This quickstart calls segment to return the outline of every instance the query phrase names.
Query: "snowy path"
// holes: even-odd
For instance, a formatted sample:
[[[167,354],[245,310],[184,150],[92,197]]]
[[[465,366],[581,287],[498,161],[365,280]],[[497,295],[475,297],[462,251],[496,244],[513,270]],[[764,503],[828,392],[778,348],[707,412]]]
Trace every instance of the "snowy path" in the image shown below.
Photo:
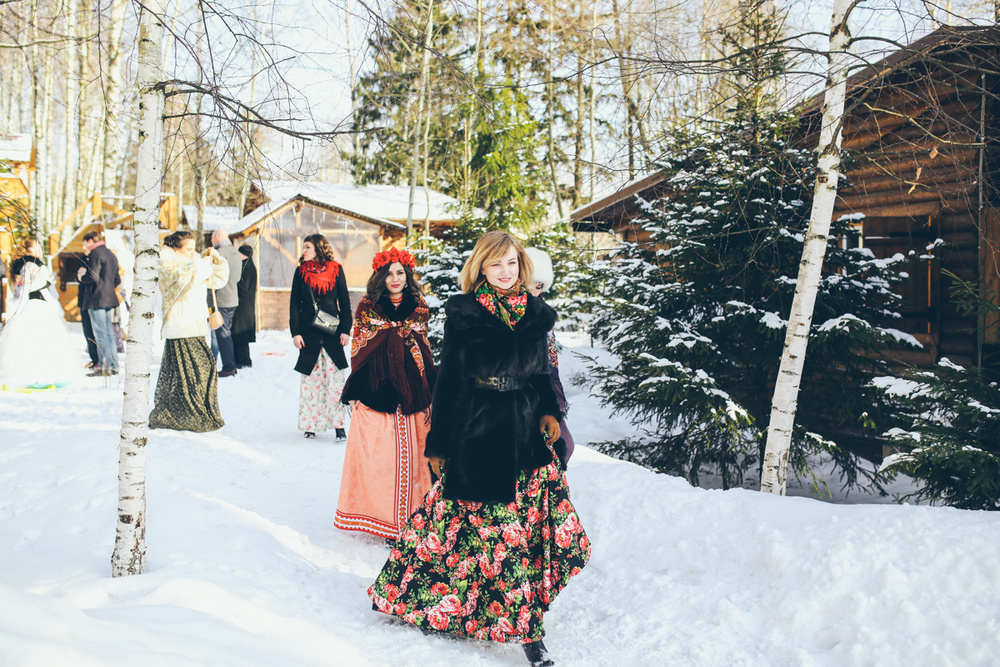
[[[253,348],[255,368],[219,382],[225,429],[209,435],[154,431],[150,440],[147,471],[148,573],[113,581],[109,575],[113,540],[121,389],[94,378],[65,390],[28,394],[0,391],[0,666],[115,666],[524,665],[518,648],[432,638],[371,611],[365,593],[387,554],[382,540],[336,530],[332,525],[344,448],[328,437],[306,442],[295,429],[298,381],[286,335],[267,331]],[[831,504],[805,498],[776,498],[745,490],[704,490],[579,447],[568,471],[574,500],[594,545],[593,561],[567,588],[546,617],[547,642],[559,666],[900,665],[996,665],[1000,651],[1000,515],[931,507]],[[630,429],[578,389],[569,389],[574,405],[570,423],[578,442],[620,436]]]

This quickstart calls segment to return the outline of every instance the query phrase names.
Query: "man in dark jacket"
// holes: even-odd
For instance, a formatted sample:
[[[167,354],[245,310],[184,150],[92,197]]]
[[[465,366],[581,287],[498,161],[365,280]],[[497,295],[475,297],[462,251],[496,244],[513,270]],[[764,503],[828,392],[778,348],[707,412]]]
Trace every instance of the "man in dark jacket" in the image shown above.
[[[77,301],[80,312],[83,331],[87,345],[87,350],[90,361],[86,368],[95,369],[100,367],[100,358],[89,313],[90,306],[93,289],[93,283],[80,282],[89,265],[89,254],[93,246],[92,241],[84,239],[82,243],[86,255],[80,259],[80,267],[77,272],[78,280],[78,292]]]
[[[89,285],[91,290],[88,300],[89,315],[100,358],[100,369],[95,369],[88,375],[116,375],[119,371],[118,350],[112,323],[113,310],[119,305],[116,289],[120,281],[118,259],[106,245],[101,231],[92,231],[84,234],[84,241],[89,242],[90,248],[87,264],[79,274],[80,285]]]

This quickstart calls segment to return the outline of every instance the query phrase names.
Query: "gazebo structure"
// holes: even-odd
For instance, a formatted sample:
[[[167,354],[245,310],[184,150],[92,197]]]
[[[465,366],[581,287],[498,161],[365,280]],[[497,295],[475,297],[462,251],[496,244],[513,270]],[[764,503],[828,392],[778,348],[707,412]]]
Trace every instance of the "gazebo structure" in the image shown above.
[[[267,200],[244,217],[230,234],[234,244],[246,243],[255,248],[254,259],[259,270],[258,327],[262,329],[287,329],[291,281],[300,258],[302,238],[314,233],[321,233],[329,240],[337,261],[343,265],[354,306],[364,294],[374,255],[388,246],[405,244],[407,210],[409,205],[409,188],[400,186],[359,186],[339,184],[284,182],[270,182],[254,188],[252,202]],[[415,202],[414,227],[420,229],[428,220],[432,235],[457,222],[456,200],[440,193],[419,188]]]

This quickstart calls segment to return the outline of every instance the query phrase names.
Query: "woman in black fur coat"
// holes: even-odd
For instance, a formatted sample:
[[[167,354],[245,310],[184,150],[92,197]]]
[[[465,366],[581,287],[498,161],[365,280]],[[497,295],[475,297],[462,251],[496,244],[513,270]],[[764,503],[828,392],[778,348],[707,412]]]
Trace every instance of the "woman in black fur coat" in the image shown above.
[[[460,274],[462,294],[449,299],[440,367],[433,398],[431,428],[424,451],[439,478],[405,526],[376,582],[368,589],[375,608],[425,629],[478,639],[522,644],[531,665],[551,665],[543,644],[542,619],[552,600],[589,559],[591,547],[571,502],[567,482],[558,455],[560,413],[549,377],[546,337],[557,317],[550,307],[524,290],[531,278],[531,265],[519,243],[508,234],[496,230],[481,237]]]

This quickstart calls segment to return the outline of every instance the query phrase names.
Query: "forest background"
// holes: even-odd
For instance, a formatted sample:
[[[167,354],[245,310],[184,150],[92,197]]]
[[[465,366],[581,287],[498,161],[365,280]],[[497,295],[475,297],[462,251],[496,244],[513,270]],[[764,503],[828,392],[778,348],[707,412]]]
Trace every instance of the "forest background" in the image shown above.
[[[166,122],[164,190],[177,193],[181,204],[243,206],[251,179],[297,178],[321,181],[406,184],[411,178],[487,211],[497,194],[487,189],[500,172],[514,180],[530,222],[561,220],[577,206],[643,172],[658,158],[669,130],[726,117],[759,60],[779,53],[786,62],[768,90],[768,105],[787,109],[823,85],[830,2],[706,1],[690,3],[649,0],[596,2],[515,1],[271,2],[167,2],[165,9]],[[136,40],[140,3],[129,0],[35,0],[0,3],[0,134],[31,133],[36,151],[36,170],[31,183],[33,224],[44,235],[96,191],[110,199],[134,193],[137,147]],[[995,21],[996,5],[988,0],[950,0],[944,4],[908,0],[862,3],[851,16],[857,67],[944,24],[962,25]],[[764,19],[777,25],[762,31]]]

